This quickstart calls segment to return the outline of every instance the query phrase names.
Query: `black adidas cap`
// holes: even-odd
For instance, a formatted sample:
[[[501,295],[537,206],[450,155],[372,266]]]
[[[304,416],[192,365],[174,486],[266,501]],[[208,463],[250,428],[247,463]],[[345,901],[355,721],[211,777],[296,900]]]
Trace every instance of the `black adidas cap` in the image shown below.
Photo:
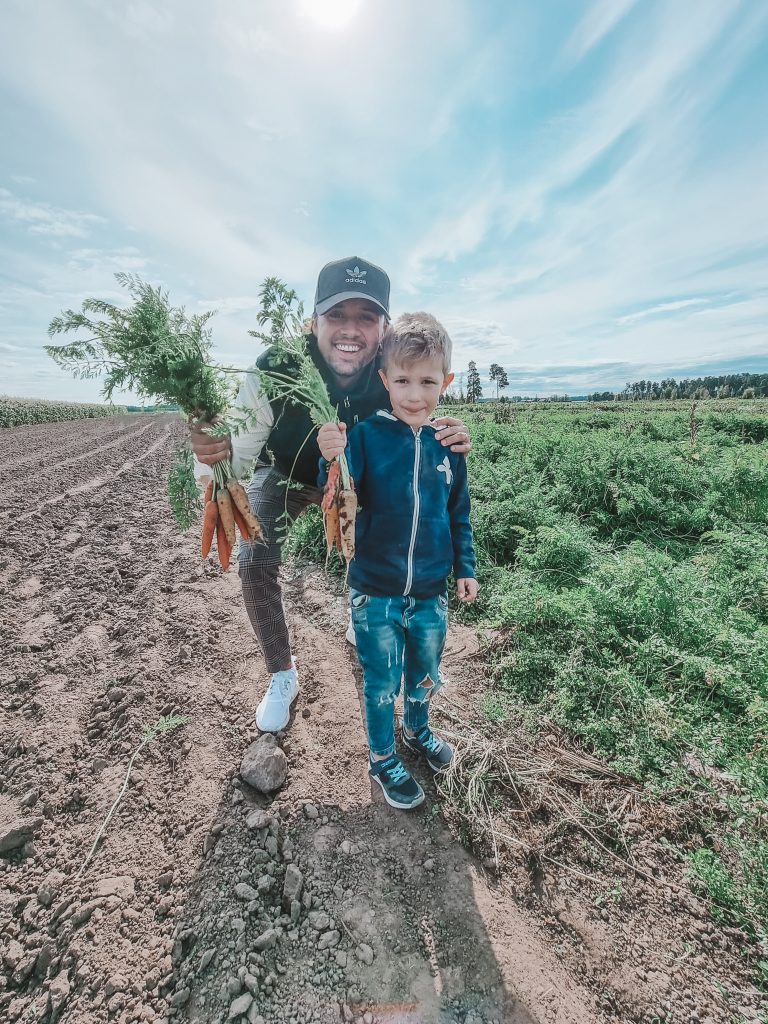
[[[319,273],[314,306],[316,315],[325,313],[338,303],[347,299],[364,298],[380,308],[389,320],[389,306],[390,282],[387,274],[380,268],[358,257],[351,257],[326,264]]]

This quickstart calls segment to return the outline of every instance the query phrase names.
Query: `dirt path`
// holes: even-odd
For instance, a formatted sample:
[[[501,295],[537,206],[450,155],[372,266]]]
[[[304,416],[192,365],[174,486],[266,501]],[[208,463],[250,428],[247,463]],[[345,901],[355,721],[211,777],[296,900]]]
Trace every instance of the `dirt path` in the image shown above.
[[[344,642],[344,604],[317,572],[286,581],[302,687],[291,726],[280,742],[288,762],[287,782],[271,803],[240,781],[238,766],[255,733],[252,715],[266,678],[239,596],[238,576],[200,562],[195,535],[179,536],[168,513],[163,483],[182,424],[175,417],[136,417],[0,431],[0,474],[11,497],[0,516],[7,542],[0,552],[0,644],[0,929],[0,1020],[78,1022],[188,1021],[304,1024],[348,1020],[394,1024],[576,1024],[652,1018],[627,1011],[637,993],[628,985],[623,1004],[600,999],[605,978],[621,975],[627,948],[597,922],[586,925],[565,893],[553,899],[544,914],[532,910],[526,872],[496,880],[453,837],[432,784],[424,807],[410,816],[391,809],[372,790],[366,775],[359,678],[354,651]],[[173,711],[187,717],[187,725],[151,742],[137,760],[127,791],[92,861],[78,878],[89,847],[122,785],[128,761],[145,728]],[[483,673],[471,631],[451,627],[448,695],[478,694]],[[680,989],[684,1012],[670,1020],[704,1020]]]

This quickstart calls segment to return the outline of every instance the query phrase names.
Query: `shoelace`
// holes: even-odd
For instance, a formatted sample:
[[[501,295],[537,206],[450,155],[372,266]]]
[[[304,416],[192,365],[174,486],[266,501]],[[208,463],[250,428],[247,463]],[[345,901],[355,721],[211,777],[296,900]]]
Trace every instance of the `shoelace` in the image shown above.
[[[268,699],[278,695],[282,700],[289,696],[292,684],[291,678],[287,677],[273,676],[270,682],[267,695]]]
[[[384,771],[389,775],[392,782],[398,784],[406,779],[408,774],[401,763],[397,762],[390,768]]]
[[[421,741],[426,748],[428,750],[433,753],[438,753],[442,746],[442,741],[429,731],[428,738],[424,739],[422,737]]]

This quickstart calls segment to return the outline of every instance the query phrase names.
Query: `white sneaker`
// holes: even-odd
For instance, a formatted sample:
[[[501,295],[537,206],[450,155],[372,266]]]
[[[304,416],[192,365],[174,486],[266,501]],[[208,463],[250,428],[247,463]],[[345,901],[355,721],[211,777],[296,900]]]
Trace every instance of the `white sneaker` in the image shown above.
[[[356,648],[356,637],[353,624],[350,618],[346,632],[345,637],[347,642]]]
[[[290,709],[293,702],[299,694],[299,687],[295,665],[292,669],[280,671],[273,674],[267,690],[256,710],[256,726],[263,732],[279,732],[288,724],[290,717]]]

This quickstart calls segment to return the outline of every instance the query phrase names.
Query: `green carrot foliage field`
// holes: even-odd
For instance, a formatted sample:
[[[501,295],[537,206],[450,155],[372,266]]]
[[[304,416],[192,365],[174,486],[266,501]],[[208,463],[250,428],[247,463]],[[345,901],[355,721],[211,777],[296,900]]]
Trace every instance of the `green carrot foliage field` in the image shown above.
[[[88,403],[81,403],[35,399],[27,399],[0,395],[0,428],[5,428],[49,422],[57,422],[125,414],[128,410],[123,406]]]
[[[686,855],[693,885],[706,892],[723,919],[768,939],[768,426],[768,401],[541,404],[500,403],[458,410],[471,423],[473,444],[470,467],[474,527],[480,562],[481,597],[474,608],[455,610],[463,619],[497,627],[499,638],[491,655],[492,686],[486,711],[497,723],[524,710],[532,724],[545,717],[566,728],[573,738],[671,801],[702,796],[702,806],[719,808],[710,821],[702,817],[700,846]],[[302,518],[293,529],[292,546],[322,551],[318,516]]]

